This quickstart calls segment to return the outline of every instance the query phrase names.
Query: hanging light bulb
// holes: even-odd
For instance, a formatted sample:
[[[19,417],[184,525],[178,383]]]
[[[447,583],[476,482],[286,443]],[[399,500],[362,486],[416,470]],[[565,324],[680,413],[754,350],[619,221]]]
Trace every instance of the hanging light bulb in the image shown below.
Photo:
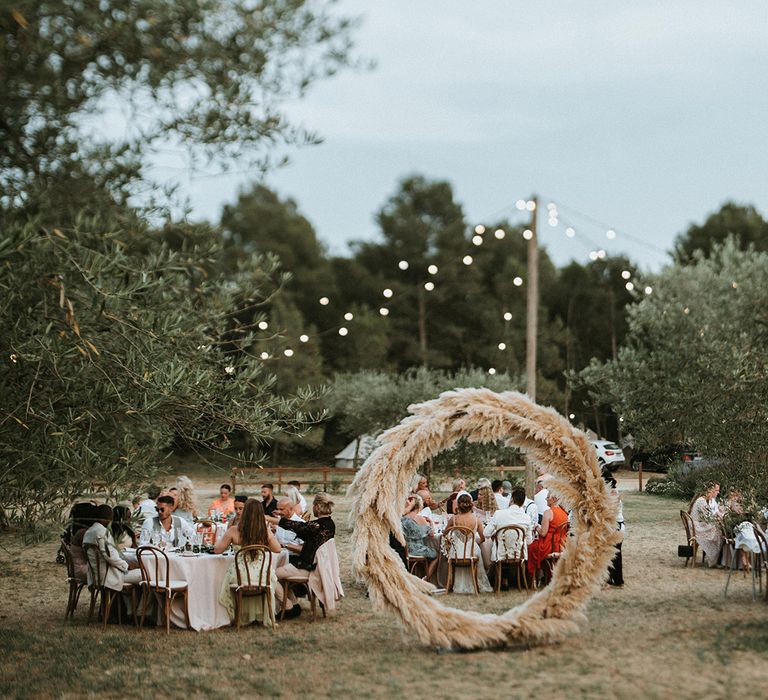
[[[398,264],[398,268],[403,271],[407,270],[409,267],[409,263],[405,260],[400,260]]]
[[[488,369],[488,374],[491,375],[495,375],[496,373],[496,369],[492,367]]]
[[[429,281],[424,284],[424,288],[428,291],[433,291],[435,287],[435,285],[433,282]]]
[[[345,337],[348,333],[348,329],[346,327],[342,327],[338,329],[338,334],[343,337],[344,335]]]
[[[483,234],[486,230],[484,226],[482,225],[477,225],[474,230],[476,234]]]
[[[536,202],[533,200],[528,200],[526,203],[526,207],[527,211],[533,212],[535,210],[536,206]]]
[[[523,285],[523,279],[518,276],[513,279],[513,285],[518,287]]]
[[[462,261],[463,263],[464,264],[468,266],[472,264],[473,260],[472,256],[468,255],[465,255]]]
[[[328,297],[322,297],[318,300],[320,304],[325,306],[329,304],[330,301]]]
[[[572,227],[567,227],[565,232],[567,237],[572,238],[576,235],[576,230]]]
[[[266,360],[270,358],[269,353],[265,352],[260,353],[260,357],[262,360]]]
[[[630,279],[631,277],[631,272],[627,270],[623,270],[621,273],[621,277],[626,280]]]
[[[294,355],[294,351],[292,349],[288,348],[283,351],[283,353],[284,355],[289,358],[293,356]]]
[[[385,289],[384,289],[382,293],[385,298],[390,298],[393,296],[393,292],[391,289],[387,288]]]
[[[521,210],[521,211],[526,209],[526,201],[521,199],[518,199],[516,203],[516,209]]]
[[[603,249],[601,249],[597,251],[597,256],[599,259],[603,259],[605,258],[607,254],[605,250]]]
[[[494,233],[495,238],[499,240],[502,240],[505,236],[505,231],[502,229],[497,229]]]
[[[610,229],[606,232],[606,236],[609,240],[613,240],[616,238],[616,234],[615,230],[611,229]]]
[[[349,312],[348,312],[344,314],[344,319],[348,321],[349,321],[353,320],[354,316],[353,313]]]
[[[387,316],[389,313],[389,309],[385,307],[381,307],[379,310],[380,315],[383,316]]]
[[[472,238],[472,241],[474,245],[478,246],[482,245],[483,241],[483,240],[482,236],[476,235]]]
[[[504,342],[500,342],[497,347],[498,347],[499,350],[504,350],[506,349],[506,345]]]
[[[433,264],[432,264],[428,266],[427,270],[429,274],[433,275],[437,274],[438,270],[438,266]]]
[[[300,335],[299,340],[303,343],[305,343],[309,341],[309,336],[305,334],[301,334],[303,335]]]
[[[575,419],[575,415],[574,413],[570,413],[569,415],[569,419],[571,420]]]
[[[650,295],[651,294],[653,290],[651,286],[646,286],[644,290],[644,291],[646,295]]]
[[[258,323],[258,328],[262,330],[266,330],[268,327],[268,322],[264,321],[262,321]]]
[[[510,312],[505,312],[503,315],[504,320],[507,321],[511,321],[513,317],[512,313]]]
[[[525,240],[531,240],[533,237],[533,232],[529,229],[525,229],[522,234]]]
[[[625,284],[625,289],[626,287],[627,291],[633,291],[634,287],[634,284],[630,281]]]
[[[595,261],[599,258],[598,257],[597,251],[590,251],[589,256],[590,260]]]

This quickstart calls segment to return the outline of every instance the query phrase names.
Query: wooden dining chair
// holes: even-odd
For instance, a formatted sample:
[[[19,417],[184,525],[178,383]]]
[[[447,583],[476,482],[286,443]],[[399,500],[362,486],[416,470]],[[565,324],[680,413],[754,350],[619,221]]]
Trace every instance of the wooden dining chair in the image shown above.
[[[427,576],[429,569],[429,559],[424,556],[411,555],[406,541],[405,549],[408,572],[413,575],[416,575],[416,571],[419,566],[423,566],[424,575]]]
[[[765,601],[768,602],[768,539],[764,531],[757,523],[753,522],[753,526],[755,537],[759,546],[760,552],[754,555],[753,561],[753,565],[758,581],[758,587],[761,594],[763,593],[763,587],[762,578],[764,570],[766,574],[765,597]]]
[[[92,621],[96,601],[100,599],[100,610],[103,621],[103,628],[106,629],[113,604],[117,599],[117,609],[118,623],[122,625],[122,603],[120,599],[121,593],[129,593],[131,597],[134,622],[137,618],[136,613],[137,609],[136,586],[131,583],[124,583],[121,591],[114,590],[104,585],[102,575],[106,577],[108,564],[104,560],[96,544],[87,544],[83,547],[92,585],[88,586],[91,594],[88,622]]]
[[[443,537],[446,541],[447,561],[448,570],[446,590],[450,592],[453,588],[456,568],[470,568],[475,593],[479,595],[479,588],[477,571],[478,557],[474,552],[475,540],[475,531],[470,528],[459,526],[453,526],[444,532]]]
[[[275,617],[273,603],[274,592],[271,582],[272,560],[272,552],[264,545],[248,545],[238,550],[235,555],[235,567],[237,583],[230,585],[230,591],[233,597],[237,631],[241,625],[241,615],[243,598],[260,596],[262,600],[262,621],[266,610],[268,610],[272,628],[275,629]]]
[[[60,549],[65,561],[67,573],[67,581],[69,589],[68,600],[65,615],[65,620],[73,618],[83,588],[87,586],[87,581],[76,577],[74,563],[69,545],[62,540]]]
[[[188,599],[188,583],[184,580],[175,580],[170,578],[170,562],[165,552],[159,548],[149,545],[138,547],[136,552],[142,576],[143,602],[139,627],[143,626],[150,595],[154,596],[158,611],[165,619],[166,633],[170,634],[170,621],[172,604],[176,598],[181,598],[183,602],[186,625],[189,630],[190,626]]]
[[[691,547],[692,556],[686,558],[684,565],[684,568],[688,566],[689,561],[691,561],[691,567],[695,569],[698,549],[698,544],[696,536],[695,524],[690,514],[685,510],[680,509],[680,516],[685,530],[687,546]],[[703,565],[705,555],[702,549],[702,563]]]
[[[496,594],[500,592],[503,569],[505,565],[512,567],[515,571],[517,588],[521,590],[521,579],[525,587],[525,591],[529,591],[526,573],[526,560],[522,555],[525,544],[526,528],[521,525],[509,525],[498,529],[493,535],[494,548],[497,558],[493,563],[496,578],[495,585]],[[501,552],[504,556],[499,556]]]

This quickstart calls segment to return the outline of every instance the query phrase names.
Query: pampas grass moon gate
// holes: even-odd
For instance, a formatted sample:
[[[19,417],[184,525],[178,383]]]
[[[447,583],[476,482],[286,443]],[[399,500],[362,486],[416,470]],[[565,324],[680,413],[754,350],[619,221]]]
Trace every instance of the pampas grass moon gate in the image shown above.
[[[353,571],[366,582],[374,606],[395,612],[404,628],[412,630],[423,644],[444,648],[477,649],[517,643],[536,644],[553,642],[577,630],[577,623],[583,621],[586,602],[604,581],[620,535],[616,528],[616,504],[610,497],[588,437],[551,408],[540,407],[521,393],[468,388],[445,392],[439,398],[408,407],[411,415],[379,437],[380,446],[368,457],[348,491],[354,502],[349,522],[352,526]],[[527,460],[551,474],[546,484],[572,512],[571,535],[549,585],[521,605],[499,615],[477,613],[446,607],[427,594],[435,587],[408,573],[398,555],[389,545],[390,531],[404,544],[400,518],[412,475],[431,457],[453,446],[461,437],[473,442],[506,441],[525,450]]]

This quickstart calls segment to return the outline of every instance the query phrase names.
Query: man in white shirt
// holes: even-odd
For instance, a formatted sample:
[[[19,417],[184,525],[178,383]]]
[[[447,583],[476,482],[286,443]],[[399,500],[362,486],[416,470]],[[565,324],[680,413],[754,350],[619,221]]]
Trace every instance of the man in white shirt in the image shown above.
[[[109,526],[112,522],[113,514],[112,508],[107,505],[100,505],[95,509],[94,516],[95,521],[84,534],[82,543],[89,563],[87,574],[88,586],[94,585],[93,576],[98,572],[100,579],[99,584],[116,591],[122,591],[124,583],[139,583],[141,579],[141,573],[138,568],[129,571],[129,563],[121,557],[120,553],[116,546]],[[101,560],[100,566],[97,566],[97,556],[95,550],[97,550]]]
[[[193,539],[195,532],[193,525],[185,519],[172,514],[175,506],[175,502],[172,496],[158,496],[157,503],[158,516],[147,519],[143,524],[140,535],[140,544],[149,544],[153,537],[157,542],[163,541],[174,548],[183,547],[187,542]]]
[[[542,479],[540,478],[536,480],[534,500],[537,511],[538,522],[540,523],[544,513],[549,507],[547,504],[547,499],[549,494],[548,489],[544,488],[542,483]]]
[[[146,520],[157,516],[156,500],[159,496],[161,492],[160,486],[152,485],[148,489],[146,498],[139,503],[137,511],[137,516],[143,524]]]
[[[491,487],[494,494],[494,497],[496,502],[497,510],[506,509],[510,507],[510,498],[503,496],[503,481],[497,479],[492,481]]]
[[[494,561],[507,558],[527,558],[527,546],[532,540],[532,524],[530,519],[523,510],[522,506],[525,500],[525,490],[519,487],[512,490],[512,505],[508,508],[496,511],[483,531],[486,538],[491,537],[501,528],[511,525],[518,525],[523,527],[525,531],[525,536],[521,539],[516,531],[508,531],[499,539],[497,552],[497,542],[493,540],[491,555]]]
[[[283,548],[294,554],[300,552],[303,546],[303,541],[293,531],[282,528],[278,525],[275,532],[275,536]],[[288,519],[301,522],[302,518],[296,514],[293,502],[289,498],[285,497],[279,500],[275,512],[275,514]]]
[[[525,500],[522,507],[525,513],[529,516],[532,526],[535,530],[540,521],[538,508],[534,500],[530,498],[526,494]]]

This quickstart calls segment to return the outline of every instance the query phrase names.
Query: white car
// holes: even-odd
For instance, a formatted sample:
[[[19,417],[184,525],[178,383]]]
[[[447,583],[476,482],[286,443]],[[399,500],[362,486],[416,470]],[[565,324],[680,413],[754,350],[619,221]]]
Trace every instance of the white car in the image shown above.
[[[615,471],[625,465],[625,459],[622,449],[615,443],[605,440],[597,440],[592,442],[597,454],[598,462],[601,468],[606,467],[611,471]]]

